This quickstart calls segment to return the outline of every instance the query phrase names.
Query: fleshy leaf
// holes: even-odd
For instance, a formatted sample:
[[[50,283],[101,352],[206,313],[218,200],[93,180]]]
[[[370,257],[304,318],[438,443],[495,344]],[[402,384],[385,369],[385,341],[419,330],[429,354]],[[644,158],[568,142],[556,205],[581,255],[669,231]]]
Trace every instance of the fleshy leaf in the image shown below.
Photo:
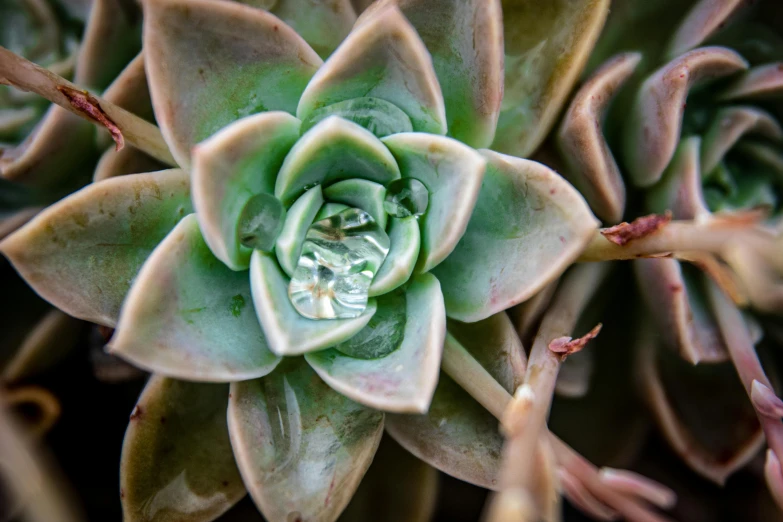
[[[0,176],[12,181],[42,188],[57,187],[64,183],[75,182],[67,179],[66,175],[86,169],[89,156],[95,152],[91,146],[85,146],[93,141],[95,132],[92,124],[58,106],[52,105],[28,137],[16,147],[2,150],[0,157]]]
[[[350,338],[366,326],[376,311],[376,303],[374,299],[370,299],[363,314],[359,317],[347,319],[317,320],[305,318],[298,313],[289,299],[288,292],[289,281],[278,265],[274,256],[255,250],[251,258],[250,273],[251,287],[255,308],[270,348],[275,353],[282,356],[296,355],[327,348]]]
[[[306,120],[314,110],[336,103],[355,98],[372,97],[388,101],[396,105],[410,117],[414,131],[442,134],[446,132],[446,120],[443,96],[426,47],[410,24],[396,7],[388,7],[378,11],[354,29],[311,80],[302,96],[297,109],[297,116],[302,120]]]
[[[646,191],[645,197],[648,211],[660,214],[671,211],[674,219],[688,220],[697,219],[704,219],[709,213],[704,197],[702,186],[702,174],[704,170],[701,165],[700,156],[706,150],[702,145],[702,140],[697,136],[690,136],[681,141],[673,157],[658,183]]]
[[[754,107],[742,107],[736,106],[722,109],[716,114],[714,119],[704,136],[701,152],[701,160],[702,174],[706,175],[714,169],[732,147],[746,134],[757,134],[777,142],[783,141],[783,130],[772,115]]]
[[[726,100],[745,99],[761,99],[783,95],[783,62],[762,65],[751,69],[744,74],[729,86],[722,94],[722,98]]]
[[[285,360],[273,374],[258,380],[232,384],[228,419],[232,445],[242,475],[253,499],[267,520],[271,522],[314,521],[333,522],[348,503],[372,460],[383,433],[383,414],[355,403],[331,389],[301,360]]]
[[[420,231],[418,221],[414,216],[406,218],[391,218],[388,233],[390,240],[390,249],[383,263],[372,281],[369,292],[370,297],[381,295],[391,291],[405,283],[410,277],[413,272],[420,249]]]
[[[387,436],[383,438],[372,464],[348,506],[340,518],[338,522],[366,522],[370,519],[374,522],[430,522],[435,511],[438,488],[438,474],[436,470],[412,455]]]
[[[503,32],[500,0],[473,0],[465,2],[455,2],[448,0],[385,0],[374,4],[372,8],[362,14],[359,23],[390,4],[397,5],[416,30],[432,56],[433,65],[443,92],[448,126],[448,135],[473,147],[488,147],[494,138],[503,92]]]
[[[204,238],[215,256],[233,270],[247,269],[251,250],[240,243],[238,225],[243,209],[251,198],[261,193],[272,194],[276,177],[286,155],[298,138],[300,123],[296,118],[284,112],[276,111],[246,117],[227,127],[194,148],[192,174],[194,204]]]
[[[207,0],[150,0],[145,2],[144,45],[146,67],[155,114],[163,134],[177,162],[186,169],[190,164],[190,148],[235,120],[258,112],[281,110],[293,114],[304,87],[323,61],[292,29],[275,17],[263,11],[232,2],[215,2]]]
[[[726,360],[727,354],[716,320],[707,304],[703,279],[705,275],[673,259],[642,259],[634,261],[635,274],[651,320],[658,326],[658,331],[668,346],[694,365],[703,362],[718,362]]]
[[[338,102],[312,111],[302,123],[302,130],[307,131],[321,121],[331,116],[336,116],[355,123],[368,130],[378,138],[401,132],[413,132],[413,127],[411,121],[407,114],[395,105],[379,98],[363,97]]]
[[[465,481],[490,489],[495,489],[503,442],[496,419],[448,376],[442,372],[429,411],[423,415],[409,415],[387,414],[387,430],[396,441],[413,454],[439,470]],[[450,322],[448,326],[450,332],[511,394],[522,382],[525,370],[525,358],[524,351],[512,324],[504,312],[480,322],[469,324]]]
[[[529,156],[547,136],[595,44],[609,10],[609,0],[583,0],[541,3],[536,0],[506,0],[502,1],[505,45],[505,91],[496,133],[491,149],[520,157]]]
[[[667,350],[657,349],[653,346],[642,347],[639,363],[642,384],[648,403],[652,409],[659,427],[674,450],[694,471],[719,484],[723,484],[731,473],[748,463],[763,445],[764,437],[753,409],[731,363],[703,364],[692,366]]]
[[[109,326],[116,324],[122,302],[143,263],[155,247],[184,215],[192,212],[188,176],[181,170],[123,176],[92,184],[43,211],[25,226],[0,243],[0,249],[30,285],[45,299],[72,316]]]
[[[51,367],[65,357],[79,342],[83,323],[69,316],[58,310],[51,310],[32,328],[27,330],[28,334],[16,350],[12,358],[5,366],[0,374],[0,381],[10,384],[35,376]],[[14,299],[13,305],[18,307],[18,301]]]
[[[240,0],[243,3],[267,10],[289,25],[324,59],[331,54],[348,34],[356,20],[356,14],[350,0],[334,0],[313,2],[309,0],[246,0]]]
[[[324,189],[324,198],[329,201],[346,204],[351,207],[361,209],[368,213],[382,229],[386,229],[387,216],[383,205],[386,193],[385,187],[377,183],[358,178],[354,178],[337,182]]]
[[[385,185],[389,182],[400,177],[398,168],[391,154],[372,133],[350,121],[334,116],[323,120],[304,134],[291,150],[282,166],[275,184],[275,195],[288,206],[307,189],[317,184],[327,184],[346,179],[359,178],[365,179]]]
[[[748,67],[746,61],[735,52],[721,47],[704,47],[688,52],[660,68],[645,80],[638,92],[632,109],[626,121],[623,139],[625,161],[628,174],[635,185],[645,187],[657,182],[671,159],[679,142],[686,99],[690,89],[697,83],[737,72]]]
[[[144,173],[152,172],[162,170],[168,170],[164,164],[133,147],[127,145],[117,152],[114,147],[110,147],[104,152],[95,168],[92,181],[99,182],[111,178],[129,174]]]
[[[275,252],[282,269],[290,276],[294,273],[301,251],[303,242],[307,232],[323,203],[323,196],[321,186],[319,185],[310,189],[294,203],[287,213],[283,228],[276,241]]]
[[[272,371],[280,360],[270,352],[254,311],[247,273],[232,271],[213,256],[201,234],[196,217],[192,214],[183,219],[156,248],[142,267],[123,305],[118,326],[110,345],[112,353],[154,373],[193,381],[230,382],[260,377]]]
[[[246,491],[233,457],[226,420],[227,405],[229,390],[227,385],[183,382],[154,375],[147,384],[130,418],[123,445],[120,473],[120,495],[122,499],[124,521],[131,522],[164,521],[169,522],[210,522],[226,511],[244,496]]]
[[[415,178],[423,183],[429,191],[429,204],[426,214],[418,218],[421,229],[421,248],[416,268],[417,272],[427,272],[441,262],[453,251],[466,229],[478,196],[486,165],[485,159],[477,152],[453,139],[420,133],[403,133],[387,137],[382,140],[391,151],[398,163],[402,176]]]
[[[413,279],[405,289],[405,313],[404,332],[399,346],[389,353],[376,358],[362,358],[346,355],[340,351],[333,349],[307,354],[306,359],[326,383],[339,392],[356,401],[376,409],[404,413],[423,413],[427,411],[438,380],[438,374],[446,329],[444,308],[440,285],[436,278],[430,274],[423,274]],[[397,340],[390,330],[396,325],[382,322],[376,325],[372,319],[367,327],[370,348]],[[378,311],[373,319],[382,315],[387,296],[378,297]]]
[[[488,163],[479,198],[467,229],[456,248],[433,272],[443,284],[444,296],[449,317],[467,322],[478,321],[530,298],[547,284],[560,275],[577,258],[599,225],[581,195],[555,172],[539,163],[503,155],[490,151],[481,151]]]
[[[613,58],[600,67],[579,90],[564,117],[557,135],[558,145],[568,167],[564,174],[584,196],[595,213],[608,224],[615,224],[621,221],[625,209],[626,191],[617,163],[601,130],[601,126],[608,106],[616,93],[633,73],[642,57],[640,53],[623,53]]]
[[[727,20],[742,3],[742,0],[701,0],[696,2],[679,25],[670,42],[667,54],[668,59],[672,59],[700,45],[715,32],[724,27]]]

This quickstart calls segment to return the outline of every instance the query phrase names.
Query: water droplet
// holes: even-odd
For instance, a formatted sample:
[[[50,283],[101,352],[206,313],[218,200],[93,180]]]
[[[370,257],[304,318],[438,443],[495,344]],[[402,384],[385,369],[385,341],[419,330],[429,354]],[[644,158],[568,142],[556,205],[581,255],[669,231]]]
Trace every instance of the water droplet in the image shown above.
[[[389,237],[367,212],[360,209],[351,208],[316,222],[309,228],[303,243],[300,257],[289,286],[289,296],[294,306],[301,315],[313,319],[327,319],[359,317],[367,306],[369,286],[389,251]]]
[[[401,178],[390,183],[386,188],[387,191],[384,203],[384,209],[391,216],[400,218],[412,216],[420,216],[426,212],[428,205],[429,194],[425,185],[417,179],[411,178]]]
[[[238,224],[238,233],[241,244],[248,248],[269,252],[273,250],[276,240],[282,229],[285,215],[285,210],[281,202],[271,194],[262,193],[251,198],[246,204],[240,216]]]

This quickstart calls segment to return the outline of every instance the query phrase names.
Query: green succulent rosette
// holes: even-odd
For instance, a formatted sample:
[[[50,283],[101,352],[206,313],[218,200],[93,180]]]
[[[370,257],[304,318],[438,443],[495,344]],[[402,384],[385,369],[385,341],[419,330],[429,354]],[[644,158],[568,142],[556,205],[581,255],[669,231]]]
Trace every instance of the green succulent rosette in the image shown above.
[[[598,227],[582,196],[555,172],[538,163],[483,149],[493,143],[502,100],[504,52],[500,2],[379,1],[359,17],[350,2],[324,3],[309,13],[294,1],[253,6],[206,0],[150,0],[144,4],[143,56],[129,66],[146,76],[155,118],[179,168],[139,174],[95,176],[98,181],[50,207],[2,242],[0,249],[38,294],[71,316],[116,328],[110,351],[153,374],[132,415],[123,450],[121,478],[125,520],[213,520],[248,492],[268,520],[335,520],[344,509],[373,458],[384,428],[414,455],[451,474],[486,487],[494,487],[502,442],[495,419],[438,370],[446,337],[472,352],[510,392],[524,372],[524,351],[504,310],[533,296],[572,264]],[[370,285],[341,303],[330,278]],[[344,270],[323,260],[337,251],[356,262]],[[306,313],[297,304],[296,291],[321,304]],[[304,278],[300,270],[315,265],[318,280]],[[561,70],[579,67],[587,55],[567,62]],[[599,27],[606,9],[593,16]]]
[[[780,213],[782,140],[781,120],[781,11],[777,2],[700,1],[684,2],[621,2],[612,12],[590,61],[592,72],[575,95],[557,131],[556,143],[566,166],[565,175],[578,187],[602,221],[612,224],[644,214],[670,212],[674,220],[692,220],[703,229],[699,238],[665,258],[634,260],[634,271],[650,321],[639,332],[638,366],[644,391],[657,423],[672,447],[694,471],[722,485],[734,471],[748,463],[763,445],[765,434],[770,448],[765,477],[778,503],[782,492],[779,458],[781,444],[779,400],[772,391],[777,367],[763,357],[765,349],[777,343],[762,331],[760,322],[780,313]],[[712,248],[703,248],[718,230],[743,230],[734,241],[718,240]],[[661,27],[672,27],[666,38],[660,38]]]

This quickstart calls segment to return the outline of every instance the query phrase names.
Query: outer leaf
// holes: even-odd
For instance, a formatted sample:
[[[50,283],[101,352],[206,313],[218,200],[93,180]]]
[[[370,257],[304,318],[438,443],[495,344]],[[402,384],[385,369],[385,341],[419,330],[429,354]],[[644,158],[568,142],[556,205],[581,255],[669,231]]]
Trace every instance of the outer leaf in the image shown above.
[[[458,2],[447,0],[384,0],[375,3],[372,8],[362,15],[360,22],[389,5],[396,4],[415,28],[432,56],[434,68],[443,92],[448,124],[448,135],[474,147],[488,147],[494,138],[503,92],[503,32],[500,0],[473,0]]]
[[[783,91],[783,63],[771,63],[752,68],[731,84],[722,94],[722,98],[728,100],[754,98],[766,98],[780,96]]]
[[[414,455],[440,470],[459,479],[490,489],[495,488],[503,442],[496,419],[446,375],[442,373],[428,413],[424,415],[387,414],[387,429],[394,439]],[[525,370],[525,355],[517,334],[505,313],[500,313],[483,321],[471,324],[449,323],[449,330],[510,393],[522,382]]]
[[[348,506],[340,518],[340,522],[366,522],[370,519],[374,522],[431,522],[436,505],[438,485],[438,474],[436,470],[407,452],[389,437],[384,437],[372,464]]]
[[[350,499],[371,462],[380,441],[383,425],[383,414],[355,403],[330,389],[300,360],[286,360],[274,374],[259,380],[232,384],[229,406],[229,426],[232,444],[242,475],[256,504],[269,522],[291,522],[295,521],[330,522],[335,521]]]
[[[21,381],[48,369],[63,358],[78,344],[80,335],[83,330],[83,323],[57,310],[51,310],[31,330],[8,363],[0,374],[1,380],[6,383]],[[19,305],[14,301],[14,307]]]
[[[352,399],[375,409],[404,413],[425,413],[429,407],[437,382],[446,329],[446,318],[440,284],[432,274],[422,274],[414,279],[405,289],[406,301],[406,319],[403,340],[397,349],[386,356],[374,359],[360,359],[345,355],[334,349],[306,354],[305,358],[326,383],[334,389]]]
[[[256,250],[251,257],[250,276],[253,300],[258,316],[271,350],[280,356],[297,355],[327,348],[348,339],[364,328],[375,313],[376,304],[374,299],[370,299],[364,313],[359,317],[348,319],[316,320],[305,318],[296,311],[288,296],[288,279],[282,271],[273,256]]]
[[[530,298],[547,284],[560,275],[576,259],[592,236],[598,224],[581,195],[555,172],[541,164],[488,151],[482,151],[488,165],[477,204],[465,233],[454,251],[433,271],[443,284],[444,296],[449,317],[468,322],[478,321]]]
[[[668,58],[672,59],[698,46],[715,32],[724,27],[726,21],[737,9],[742,4],[741,0],[700,0],[690,10],[677,29],[671,40],[667,54]]]
[[[232,455],[225,414],[228,394],[228,385],[190,383],[152,376],[133,411],[123,445],[120,475],[120,494],[123,505],[123,517],[126,522],[210,522],[226,511],[245,495],[245,489]]]
[[[392,156],[379,140],[370,132],[356,124],[338,117],[329,117],[319,123],[304,134],[291,150],[282,166],[275,185],[275,195],[288,206],[307,189],[315,184],[326,184],[345,179],[360,178],[386,185],[391,181],[400,177],[399,170]]]
[[[207,0],[146,0],[145,7],[144,42],[146,67],[156,118],[177,162],[185,168],[190,164],[190,148],[235,120],[258,112],[280,110],[292,113],[308,81],[322,62],[315,52],[289,27],[275,17],[263,11],[231,2],[215,2]]]
[[[91,123],[70,113],[61,107],[52,105],[27,139],[15,147],[5,150],[0,158],[0,175],[12,181],[38,187],[54,188],[75,180],[66,180],[64,175],[84,168],[88,157],[95,152],[91,145],[95,131]]]
[[[623,53],[609,60],[598,69],[577,93],[562,121],[557,137],[559,147],[568,165],[565,175],[579,190],[590,204],[592,209],[600,218],[609,223],[621,222],[625,206],[626,191],[618,166],[601,130],[602,122],[609,104],[615,94],[633,73],[642,57],[640,53]]]
[[[652,320],[657,325],[659,334],[667,345],[692,364],[726,361],[727,353],[716,320],[706,302],[703,284],[705,275],[673,259],[642,259],[634,261],[634,269],[642,296],[647,304]]]
[[[272,371],[280,360],[270,352],[254,311],[247,273],[231,271],[213,256],[202,236],[195,215],[189,215],[177,225],[153,252],[142,268],[123,306],[118,326],[110,345],[112,353],[152,372],[194,381],[229,382],[260,377]]]
[[[539,2],[535,0],[502,0],[505,43],[505,92],[496,135],[491,149],[521,157],[529,156],[548,134],[594,46],[606,18],[609,8],[609,0],[578,0],[567,2]]]
[[[276,177],[286,155],[299,136],[300,121],[285,112],[275,111],[247,117],[227,127],[196,147],[193,152],[193,200],[203,235],[214,255],[233,270],[244,270],[249,264],[251,250],[240,243],[238,223],[244,207],[252,197],[261,193],[273,194]]]
[[[426,272],[440,263],[453,251],[466,229],[478,196],[487,162],[476,151],[452,139],[420,133],[399,133],[382,140],[391,151],[398,163],[402,176],[415,178],[422,182],[429,191],[429,204],[426,214],[420,217],[421,237],[421,249],[416,268],[417,272]]]
[[[692,87],[699,82],[733,73],[747,68],[747,64],[742,57],[729,49],[718,47],[704,47],[684,54],[661,68],[645,80],[637,94],[631,113],[626,121],[624,139],[624,156],[630,178],[638,186],[647,187],[657,182],[674,154],[680,135],[687,94]]]
[[[704,198],[702,186],[702,174],[704,170],[701,165],[700,156],[705,149],[702,145],[702,141],[697,135],[682,139],[675,154],[662,176],[660,182],[645,192],[647,208],[650,212],[661,213],[671,211],[675,219],[689,220],[694,219],[704,219],[710,214]]]
[[[717,166],[731,148],[746,134],[757,134],[774,141],[783,142],[783,130],[773,116],[762,110],[752,107],[735,107],[726,108],[719,111],[705,134],[701,152],[702,174],[707,175]]]
[[[390,249],[384,261],[372,281],[369,292],[369,296],[378,296],[391,291],[405,283],[410,277],[413,272],[420,249],[420,231],[417,217],[411,216],[406,218],[391,218],[388,233],[390,240]]]
[[[297,111],[297,116],[304,121],[315,109],[353,98],[368,97],[380,98],[395,104],[410,117],[414,131],[442,134],[446,132],[446,121],[443,97],[428,51],[411,25],[397,8],[391,7],[379,11],[357,26],[313,78],[302,95]]]
[[[280,1],[258,0],[242,0],[243,3],[266,9],[291,26],[323,59],[330,55],[349,33],[356,19],[356,13],[349,0],[330,0],[314,2],[310,0],[284,0]]]
[[[106,149],[95,168],[92,181],[99,182],[109,178],[130,174],[150,172],[167,169],[166,165],[127,144],[123,149],[117,151],[112,147]]]
[[[660,429],[677,454],[695,471],[719,484],[723,484],[731,473],[748,463],[763,445],[764,437],[753,409],[731,363],[690,365],[666,350],[656,350],[654,346],[642,348],[639,364],[644,391]]]
[[[188,176],[180,170],[122,176],[91,185],[43,211],[25,226],[0,243],[0,248],[30,285],[45,299],[72,316],[109,326],[116,324],[121,304],[142,264],[156,246],[185,214],[192,212]]]

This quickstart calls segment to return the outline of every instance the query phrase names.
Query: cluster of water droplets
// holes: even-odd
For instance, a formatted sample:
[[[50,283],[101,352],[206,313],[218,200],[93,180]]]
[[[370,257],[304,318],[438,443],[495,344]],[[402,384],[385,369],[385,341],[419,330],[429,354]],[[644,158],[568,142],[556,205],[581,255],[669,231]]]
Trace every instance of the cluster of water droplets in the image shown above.
[[[289,298],[299,314],[312,319],[333,319],[359,317],[366,309],[371,283],[386,258],[390,248],[390,240],[384,229],[363,209],[349,208],[315,222],[309,227],[303,242],[299,259],[289,285]],[[238,226],[239,239],[243,246],[268,252],[274,249],[275,242],[283,227],[286,213],[280,201],[271,194],[259,194],[248,201],[241,214]],[[413,178],[403,178],[391,182],[386,188],[384,210],[392,217],[402,218],[423,216],[428,206],[429,194],[423,183]]]

